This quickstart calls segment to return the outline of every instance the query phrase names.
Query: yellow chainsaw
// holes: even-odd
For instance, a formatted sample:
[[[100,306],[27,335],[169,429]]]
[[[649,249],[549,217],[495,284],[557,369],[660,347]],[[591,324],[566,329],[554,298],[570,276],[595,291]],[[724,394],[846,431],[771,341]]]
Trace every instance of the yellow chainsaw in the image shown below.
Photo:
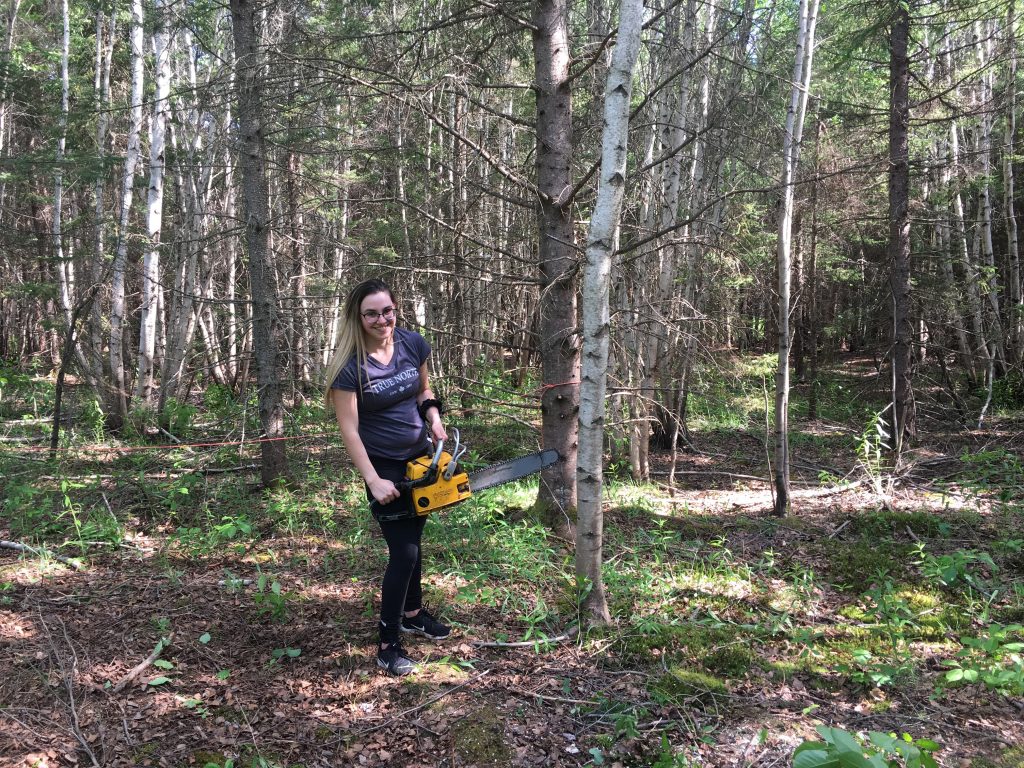
[[[370,507],[377,521],[386,522],[426,515],[435,510],[450,506],[470,498],[474,493],[528,476],[554,464],[560,456],[555,449],[543,450],[493,465],[468,473],[461,468],[461,461],[468,448],[460,442],[459,432],[456,428],[453,432],[455,445],[451,451],[444,450],[444,441],[438,441],[432,456],[426,455],[407,462],[406,479],[397,483],[401,504],[380,505],[376,500],[371,501]]]

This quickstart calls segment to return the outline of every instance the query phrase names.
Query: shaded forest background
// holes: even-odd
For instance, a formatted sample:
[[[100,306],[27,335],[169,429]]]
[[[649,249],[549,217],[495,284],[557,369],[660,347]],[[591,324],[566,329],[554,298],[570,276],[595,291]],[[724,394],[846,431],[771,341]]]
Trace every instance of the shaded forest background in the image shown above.
[[[532,6],[524,3],[345,4],[281,2],[253,7],[260,100],[245,102],[263,133],[276,364],[290,404],[317,398],[344,288],[365,275],[384,275],[400,290],[404,322],[424,329],[436,345],[435,372],[450,396],[468,398],[488,370],[511,370],[518,385],[542,362],[544,301],[558,289],[559,303],[572,303],[581,249],[571,241],[555,263],[538,247],[539,214],[560,203],[581,241],[594,197],[603,83],[615,26],[615,7],[598,2],[567,6],[572,130],[562,137],[570,184],[555,196],[538,188]],[[73,319],[79,335],[69,370],[94,388],[109,427],[119,430],[130,411],[145,420],[214,387],[237,395],[254,383],[252,316],[241,173],[235,51],[228,8],[204,3],[73,4],[64,16],[58,3],[8,2],[0,108],[0,274],[0,357],[19,370],[56,370]],[[776,247],[782,136],[795,44],[796,6],[776,3],[705,4],[695,1],[648,7],[629,138],[629,178],[612,278],[611,433],[631,449],[634,472],[642,478],[650,430],[665,444],[685,426],[688,393],[715,374],[710,354],[717,349],[766,350],[777,346]],[[910,132],[913,355],[965,423],[976,423],[990,400],[1012,402],[1021,398],[1022,300],[1015,209],[1016,22],[1013,3],[927,3],[912,7]],[[821,13],[794,218],[792,359],[797,381],[813,380],[819,360],[863,350],[885,366],[894,338],[887,204],[890,6],[837,3]]]

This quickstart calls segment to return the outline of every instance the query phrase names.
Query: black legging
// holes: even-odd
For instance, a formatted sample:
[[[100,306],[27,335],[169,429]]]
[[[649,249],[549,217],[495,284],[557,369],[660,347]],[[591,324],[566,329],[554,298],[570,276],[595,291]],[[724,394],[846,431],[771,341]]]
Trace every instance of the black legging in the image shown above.
[[[397,640],[398,627],[404,612],[414,611],[422,607],[421,570],[421,539],[427,516],[418,516],[414,518],[379,523],[389,549],[389,561],[383,577],[381,592],[381,620],[389,630],[389,639]],[[407,462],[370,456],[373,465],[380,477],[396,482],[405,478]],[[383,507],[382,511],[389,511],[391,504],[406,503],[399,500]],[[367,487],[367,498],[372,500],[372,495]]]

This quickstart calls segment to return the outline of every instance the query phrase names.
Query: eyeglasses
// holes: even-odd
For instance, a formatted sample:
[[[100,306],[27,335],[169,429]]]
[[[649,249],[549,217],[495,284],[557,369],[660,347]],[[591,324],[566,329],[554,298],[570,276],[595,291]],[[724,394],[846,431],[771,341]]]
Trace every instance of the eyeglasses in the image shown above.
[[[382,311],[371,310],[361,313],[361,316],[366,320],[372,323],[375,322],[382,317],[387,320],[394,318],[396,311],[396,307],[392,306],[386,308]]]

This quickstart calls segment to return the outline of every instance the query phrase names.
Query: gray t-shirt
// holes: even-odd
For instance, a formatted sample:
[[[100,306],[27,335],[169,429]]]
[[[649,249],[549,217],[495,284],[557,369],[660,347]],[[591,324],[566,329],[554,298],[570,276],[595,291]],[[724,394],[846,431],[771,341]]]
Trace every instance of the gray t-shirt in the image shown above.
[[[429,449],[425,425],[418,411],[416,399],[421,387],[420,367],[428,358],[431,350],[425,339],[417,332],[396,327],[394,331],[394,351],[389,365],[383,365],[371,355],[360,372],[357,356],[353,356],[341,370],[331,387],[356,393],[359,422],[359,435],[368,454],[372,457],[406,460],[426,453]]]

